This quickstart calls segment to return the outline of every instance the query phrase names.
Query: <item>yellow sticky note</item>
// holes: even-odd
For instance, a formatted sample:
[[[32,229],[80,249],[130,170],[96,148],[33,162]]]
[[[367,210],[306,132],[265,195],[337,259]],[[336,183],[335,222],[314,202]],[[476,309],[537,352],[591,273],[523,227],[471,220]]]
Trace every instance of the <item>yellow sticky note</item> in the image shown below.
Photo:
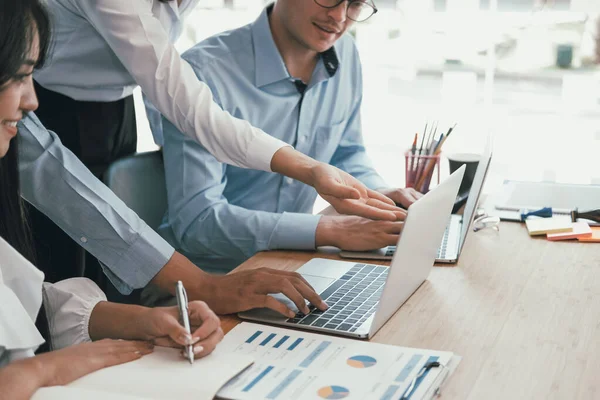
[[[555,217],[551,218],[530,218],[525,221],[530,235],[532,236],[537,235],[542,235],[550,233],[571,232],[573,231],[572,223],[570,219],[564,218],[558,218]]]
[[[593,242],[600,243],[600,227],[591,227],[592,231],[592,236],[578,238],[579,241],[584,242]]]

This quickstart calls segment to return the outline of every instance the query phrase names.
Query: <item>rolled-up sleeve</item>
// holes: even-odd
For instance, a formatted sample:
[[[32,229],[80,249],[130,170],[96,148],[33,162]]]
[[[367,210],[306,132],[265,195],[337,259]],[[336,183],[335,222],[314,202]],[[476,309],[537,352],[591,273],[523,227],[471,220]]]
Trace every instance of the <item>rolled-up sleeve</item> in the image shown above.
[[[20,156],[19,163],[22,197],[50,218],[74,240],[101,261],[105,273],[121,293],[128,294],[134,289],[145,287],[174,254],[174,249],[149,227],[110,190],[87,169],[76,156],[63,146],[55,134],[46,130],[34,115],[30,114],[19,123]]]
[[[51,338],[50,342],[54,351],[72,345],[91,341],[89,333],[89,323],[92,312],[97,303],[106,300],[106,296],[95,283],[86,278],[74,278],[58,282],[57,284],[44,283],[43,290],[43,299]]]

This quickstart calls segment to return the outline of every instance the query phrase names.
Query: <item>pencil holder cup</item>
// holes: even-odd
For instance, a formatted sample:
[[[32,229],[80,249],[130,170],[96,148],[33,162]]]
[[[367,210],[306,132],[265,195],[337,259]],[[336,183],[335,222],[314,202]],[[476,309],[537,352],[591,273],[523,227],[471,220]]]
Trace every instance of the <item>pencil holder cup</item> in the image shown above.
[[[422,193],[427,193],[432,179],[435,172],[438,185],[440,181],[440,153],[433,155],[425,155],[413,154],[411,150],[405,151],[405,176],[406,188],[411,187]]]

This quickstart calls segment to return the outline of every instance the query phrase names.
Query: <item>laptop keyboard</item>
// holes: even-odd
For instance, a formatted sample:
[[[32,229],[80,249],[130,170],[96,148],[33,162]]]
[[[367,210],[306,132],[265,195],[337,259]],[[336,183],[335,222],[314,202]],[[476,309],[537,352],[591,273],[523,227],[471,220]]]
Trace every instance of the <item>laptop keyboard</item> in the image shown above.
[[[287,320],[288,323],[326,328],[349,332],[355,332],[374,312],[380,299],[387,276],[389,268],[381,266],[360,264],[355,264],[346,274],[336,281],[321,294],[322,299],[330,306],[326,311],[321,311],[310,305],[311,312],[306,315],[300,312],[293,318]]]
[[[442,241],[437,254],[436,259],[446,259],[446,252],[450,234],[451,222],[449,221],[446,227]],[[396,250],[396,246],[387,246],[385,256],[388,257],[393,257]]]

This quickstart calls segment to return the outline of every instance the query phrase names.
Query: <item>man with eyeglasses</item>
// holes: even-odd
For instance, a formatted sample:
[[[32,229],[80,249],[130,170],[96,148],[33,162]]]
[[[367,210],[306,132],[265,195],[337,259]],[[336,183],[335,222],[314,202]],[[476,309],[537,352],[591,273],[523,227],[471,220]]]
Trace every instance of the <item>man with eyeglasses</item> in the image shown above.
[[[318,160],[330,163],[353,175],[370,188],[379,190],[406,208],[421,195],[411,189],[390,189],[373,168],[363,145],[360,120],[362,93],[361,65],[353,39],[345,33],[353,23],[365,21],[378,11],[370,0],[279,0],[264,10],[256,21],[246,26],[214,36],[198,44],[183,55],[200,79],[211,88],[215,101],[234,116],[244,119]],[[259,251],[279,249],[309,250],[328,245],[350,250],[369,250],[396,244],[403,222],[376,221],[352,216],[311,216],[316,194],[313,188],[271,173],[241,169],[221,164],[201,146],[179,134],[174,126],[163,117],[161,124],[153,125],[155,135],[163,126],[165,164],[169,209],[159,233],[198,265],[211,266],[210,272],[227,272]]]

